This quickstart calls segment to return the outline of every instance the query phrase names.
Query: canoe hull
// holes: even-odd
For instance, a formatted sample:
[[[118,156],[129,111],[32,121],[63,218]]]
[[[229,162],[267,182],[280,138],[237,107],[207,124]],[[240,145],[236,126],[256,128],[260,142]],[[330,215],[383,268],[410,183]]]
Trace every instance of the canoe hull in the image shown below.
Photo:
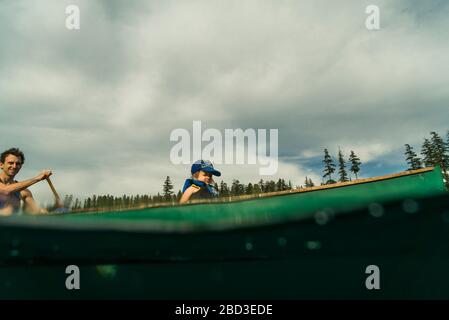
[[[325,222],[315,219],[227,230],[172,234],[155,232],[129,233],[104,231],[101,235],[98,231],[78,230],[74,231],[38,229],[39,237],[29,231],[19,235],[13,227],[3,229],[2,237],[12,236],[11,232],[25,243],[35,240],[31,251],[16,241],[13,248],[2,247],[1,252],[10,251],[10,258],[2,257],[3,264],[0,268],[0,281],[3,285],[0,295],[1,299],[54,298],[91,298],[208,299],[255,298],[290,299],[337,299],[356,298],[449,299],[449,285],[449,199],[446,195],[417,200],[410,205],[410,200],[382,204],[382,210],[362,209],[349,214],[333,216]],[[65,267],[72,264],[79,265],[81,273],[81,290],[70,291],[65,288]],[[365,270],[368,265],[377,265],[380,269],[381,290],[367,290],[365,286],[366,275]],[[50,251],[48,243],[59,244]],[[80,243],[91,244],[80,248]],[[41,248],[37,256],[35,248]]]

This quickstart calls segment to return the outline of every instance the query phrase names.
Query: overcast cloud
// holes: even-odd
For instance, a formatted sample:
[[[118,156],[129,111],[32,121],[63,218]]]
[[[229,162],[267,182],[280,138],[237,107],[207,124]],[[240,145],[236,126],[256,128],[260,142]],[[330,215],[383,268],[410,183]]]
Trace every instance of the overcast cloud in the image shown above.
[[[18,0],[12,1],[0,0],[0,149],[17,146],[26,152],[27,162],[18,179],[25,179],[44,168],[53,168],[55,184],[60,192],[83,196],[91,194],[154,193],[160,191],[163,180],[169,174],[178,190],[189,171],[189,166],[170,164],[170,132],[177,127],[192,130],[192,120],[201,120],[204,128],[279,129],[279,169],[276,176],[292,180],[294,185],[302,184],[306,175],[320,183],[322,149],[327,148],[335,155],[339,147],[347,154],[353,149],[364,162],[362,177],[406,170],[402,154],[404,142],[418,147],[431,130],[444,134],[449,127],[449,43],[446,36],[449,25],[449,1],[294,1],[282,0],[218,1]],[[234,177],[245,183],[259,180],[258,166],[220,165],[224,180],[231,182]],[[65,7],[69,4],[79,5],[81,12],[81,30],[71,32],[65,28]],[[372,32],[365,28],[365,7],[370,4],[379,5],[381,12],[381,30]],[[32,187],[40,200],[51,199],[47,186]]]

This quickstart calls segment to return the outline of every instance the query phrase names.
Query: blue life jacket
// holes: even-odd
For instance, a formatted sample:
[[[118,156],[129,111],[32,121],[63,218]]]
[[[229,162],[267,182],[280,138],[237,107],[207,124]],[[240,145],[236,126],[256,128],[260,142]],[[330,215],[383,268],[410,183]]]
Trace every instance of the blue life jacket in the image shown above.
[[[213,186],[205,183],[201,181],[194,179],[190,178],[185,181],[182,191],[184,193],[186,189],[193,185],[200,187],[200,190],[192,195],[192,198],[209,198],[218,197],[218,193]]]

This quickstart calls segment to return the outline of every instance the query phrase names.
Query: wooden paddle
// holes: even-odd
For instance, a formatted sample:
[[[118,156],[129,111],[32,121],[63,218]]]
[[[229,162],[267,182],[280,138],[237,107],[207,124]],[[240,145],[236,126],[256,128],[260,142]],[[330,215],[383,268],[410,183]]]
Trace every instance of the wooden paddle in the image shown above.
[[[48,176],[46,179],[55,197],[55,203],[57,208],[63,208],[64,206],[64,205],[52,182]]]

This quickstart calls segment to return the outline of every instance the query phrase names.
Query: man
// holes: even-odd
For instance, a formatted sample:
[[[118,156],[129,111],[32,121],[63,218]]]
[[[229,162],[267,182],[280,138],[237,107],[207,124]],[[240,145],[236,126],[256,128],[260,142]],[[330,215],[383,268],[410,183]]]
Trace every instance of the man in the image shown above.
[[[15,177],[21,169],[25,159],[24,155],[18,148],[12,148],[1,153],[0,158],[0,216],[8,216],[20,210],[21,200],[23,203],[23,210],[28,213],[34,214],[47,213],[47,210],[40,208],[34,200],[31,192],[27,188],[40,181],[44,180],[53,174],[50,170],[44,170],[34,178],[20,182],[14,180]]]

